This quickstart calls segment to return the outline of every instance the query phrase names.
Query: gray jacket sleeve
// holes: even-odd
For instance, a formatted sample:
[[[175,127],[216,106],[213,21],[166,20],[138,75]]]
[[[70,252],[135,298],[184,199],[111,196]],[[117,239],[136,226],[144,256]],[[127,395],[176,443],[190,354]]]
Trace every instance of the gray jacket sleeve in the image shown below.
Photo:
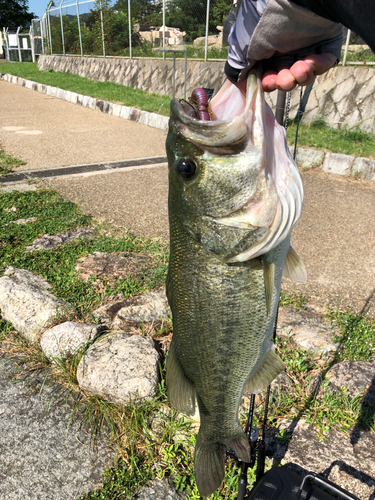
[[[258,60],[270,60],[276,68],[286,63],[291,65],[297,60],[314,53],[319,54],[326,52],[330,52],[336,55],[339,61],[341,55],[342,37],[342,28],[340,24],[333,22],[314,13],[304,7],[300,6],[289,0],[243,0],[236,20],[231,29],[228,40],[229,44],[227,64],[225,70],[228,78],[234,81],[240,81],[245,78],[248,71]]]

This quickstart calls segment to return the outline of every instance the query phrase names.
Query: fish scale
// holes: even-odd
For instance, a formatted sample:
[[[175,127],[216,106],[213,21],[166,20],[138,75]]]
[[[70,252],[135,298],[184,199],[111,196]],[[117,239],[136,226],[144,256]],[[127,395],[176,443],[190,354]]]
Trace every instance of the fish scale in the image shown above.
[[[299,215],[303,196],[298,170],[287,149],[273,146],[273,133],[267,140],[277,153],[278,171],[273,163],[275,154],[265,154],[265,118],[267,111],[258,77],[253,74],[249,77],[247,103],[243,115],[227,121],[205,122],[186,116],[183,104],[172,100],[170,125],[167,140],[169,179],[170,260],[167,281],[167,294],[173,316],[173,337],[167,361],[167,390],[171,404],[184,413],[193,414],[197,403],[199,408],[200,424],[195,453],[195,476],[201,496],[209,496],[219,487],[224,475],[225,451],[234,451],[240,460],[248,462],[250,458],[250,445],[238,419],[240,401],[244,390],[252,392],[264,389],[285,366],[275,353],[271,342],[285,260],[290,254],[294,259],[288,267],[295,275],[303,274],[300,260],[290,248],[290,232]],[[248,144],[243,141],[244,129],[248,130]],[[276,141],[286,140],[275,132]],[[230,138],[236,142],[230,149]],[[267,123],[273,123],[267,114]],[[252,259],[252,247],[256,255]],[[268,250],[262,253],[262,246]]]

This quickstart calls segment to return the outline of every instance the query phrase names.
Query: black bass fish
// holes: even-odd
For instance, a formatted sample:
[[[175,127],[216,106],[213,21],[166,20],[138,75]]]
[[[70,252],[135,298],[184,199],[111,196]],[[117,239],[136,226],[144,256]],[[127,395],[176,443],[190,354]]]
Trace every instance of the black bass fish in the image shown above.
[[[239,460],[250,462],[249,443],[238,419],[239,404],[244,390],[253,393],[264,389],[285,367],[274,351],[272,335],[279,298],[282,274],[301,282],[306,280],[304,266],[290,246],[290,234],[301,213],[303,198],[303,188],[298,168],[291,157],[286,142],[284,129],[277,124],[270,108],[266,105],[259,75],[252,71],[248,77],[246,98],[234,85],[226,84],[211,102],[210,109],[213,121],[196,120],[192,106],[172,99],[167,148],[169,171],[170,259],[167,281],[167,294],[173,317],[173,338],[167,362],[167,387],[170,403],[181,413],[194,414],[196,401],[200,415],[200,424],[195,453],[195,476],[200,495],[209,497],[220,485],[224,477],[225,451],[234,450]]]

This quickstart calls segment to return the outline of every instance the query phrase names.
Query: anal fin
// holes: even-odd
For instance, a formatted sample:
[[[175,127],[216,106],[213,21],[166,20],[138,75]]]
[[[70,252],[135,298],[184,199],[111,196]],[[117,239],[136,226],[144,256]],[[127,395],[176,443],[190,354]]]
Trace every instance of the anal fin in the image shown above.
[[[189,415],[194,415],[195,409],[196,392],[193,384],[186,375],[178,359],[174,346],[173,339],[167,360],[166,382],[168,398],[171,405],[179,412]]]
[[[285,369],[285,365],[278,355],[275,353],[274,346],[272,346],[267,355],[264,361],[260,367],[254,375],[246,382],[244,392],[257,393],[264,389]]]
[[[284,266],[283,271],[283,276],[288,278],[297,283],[306,283],[307,279],[307,275],[304,264],[301,260],[298,255],[291,246],[286,257]]]

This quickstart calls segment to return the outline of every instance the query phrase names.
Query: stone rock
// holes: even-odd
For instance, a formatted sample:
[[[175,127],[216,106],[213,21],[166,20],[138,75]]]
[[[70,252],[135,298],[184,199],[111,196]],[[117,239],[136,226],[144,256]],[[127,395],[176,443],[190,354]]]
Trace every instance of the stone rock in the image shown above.
[[[323,170],[327,172],[327,173],[331,173],[339,175],[350,175],[352,166],[354,161],[354,157],[348,155],[328,152],[325,156],[323,164]]]
[[[25,224],[36,221],[37,220],[36,217],[30,217],[32,218],[17,219],[19,220],[12,221],[9,223],[20,224]]]
[[[322,166],[325,154],[323,151],[316,150],[303,148],[298,148],[296,156],[296,162],[300,168],[304,170],[308,170],[312,168],[320,167]]]
[[[26,251],[29,252],[40,250],[48,250],[56,247],[60,245],[69,243],[77,238],[81,238],[88,237],[93,230],[93,227],[86,227],[84,228],[79,228],[55,235],[48,235],[46,234],[37,239],[33,241],[32,245],[26,247]]]
[[[75,268],[79,273],[78,277],[87,282],[92,276],[122,279],[132,275],[138,275],[151,268],[154,267],[154,263],[150,257],[141,253],[132,252],[112,253],[96,252],[80,259]]]
[[[101,325],[91,325],[73,322],[64,322],[46,331],[42,336],[41,343],[41,347],[46,356],[50,358],[57,357],[63,357],[74,354],[77,350],[96,339],[101,332],[107,328]]]
[[[168,483],[167,479],[161,480],[156,479],[148,482],[145,487],[141,487],[135,495],[134,500],[180,500],[185,498],[185,495],[176,491],[176,489]]]
[[[151,339],[122,332],[115,332],[106,335],[91,346],[82,358],[77,369],[77,378],[80,388],[86,392],[98,395],[109,401],[117,403],[127,403],[132,400],[153,397],[159,380],[159,356]]]
[[[328,322],[311,310],[296,310],[291,307],[280,307],[278,319],[278,329],[277,333],[280,337],[289,339],[290,343],[297,348],[303,349],[313,353],[318,352],[321,354],[333,354],[337,349],[339,344],[332,341],[336,331],[330,326]]]
[[[5,271],[5,276],[0,279],[0,307],[3,319],[11,322],[15,329],[28,340],[34,341],[38,333],[47,326],[50,320],[57,314],[61,314],[70,311],[72,308],[70,304],[50,294],[47,290],[52,286],[45,279],[26,270],[7,267]]]
[[[340,388],[346,388],[348,396],[352,397],[360,395],[366,391],[365,400],[369,405],[375,403],[375,358],[368,362],[362,361],[344,361],[336,364],[327,372],[326,377],[330,383],[327,388],[336,391]]]
[[[375,182],[375,160],[367,158],[363,158],[359,157],[354,160],[353,169],[353,173],[352,171],[353,176],[359,175],[362,178],[370,180]]]
[[[289,393],[294,384],[293,380],[289,377],[285,371],[283,371],[275,378],[271,384],[270,388],[270,392],[274,397],[278,397],[280,394],[285,393]]]
[[[296,422],[291,422],[286,431],[293,434],[286,451],[281,445],[273,456],[277,459],[284,459],[282,463],[287,462],[287,466],[296,471],[302,473],[308,471],[325,474],[323,475],[356,496],[361,500],[368,500],[375,491],[375,434],[370,432],[361,432],[354,430],[348,434],[333,430],[325,436],[325,441],[319,441],[316,431],[303,420]]]
[[[149,292],[145,294],[139,295],[132,298],[126,298],[116,299],[112,302],[100,307],[93,312],[93,316],[97,318],[100,317],[103,322],[111,325],[111,328],[118,328],[139,327],[145,323],[156,322],[168,317],[171,313],[165,293],[165,289],[160,289],[162,290]]]

